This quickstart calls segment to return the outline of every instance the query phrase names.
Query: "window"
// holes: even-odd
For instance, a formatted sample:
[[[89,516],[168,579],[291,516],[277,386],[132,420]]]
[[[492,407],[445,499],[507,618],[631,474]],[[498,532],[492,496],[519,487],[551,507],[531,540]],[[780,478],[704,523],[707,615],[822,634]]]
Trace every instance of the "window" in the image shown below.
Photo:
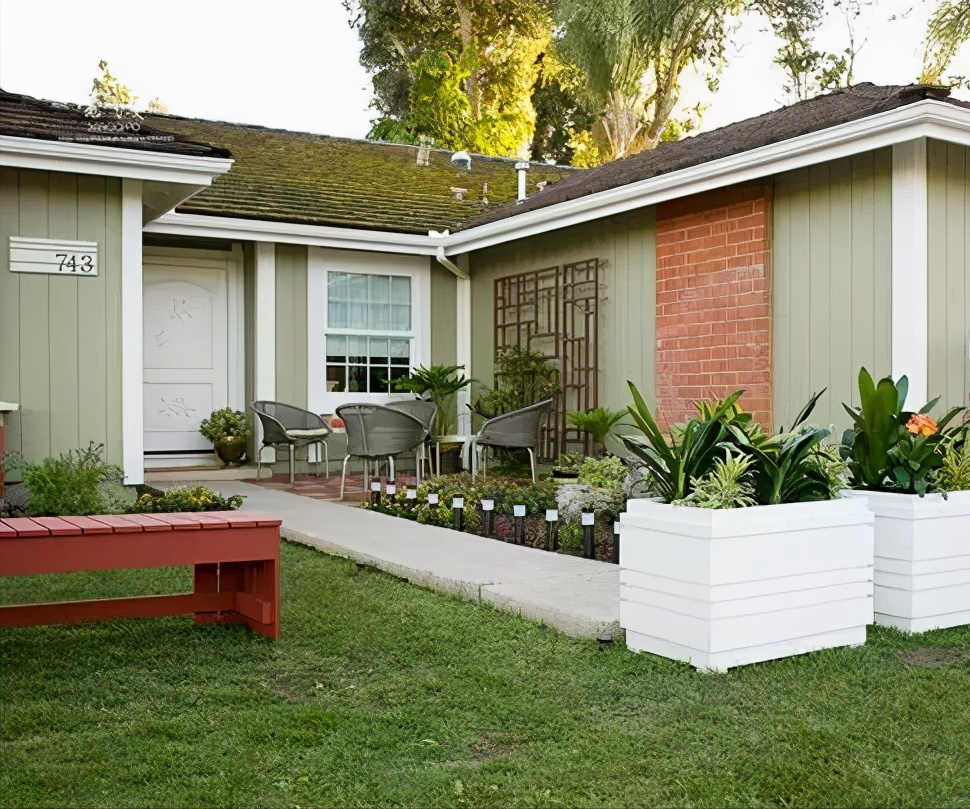
[[[407,376],[411,368],[425,362],[429,327],[424,322],[430,290],[430,269],[426,258],[311,249],[308,282],[308,398],[311,409],[328,413],[344,401],[388,401],[391,397],[393,380]]]

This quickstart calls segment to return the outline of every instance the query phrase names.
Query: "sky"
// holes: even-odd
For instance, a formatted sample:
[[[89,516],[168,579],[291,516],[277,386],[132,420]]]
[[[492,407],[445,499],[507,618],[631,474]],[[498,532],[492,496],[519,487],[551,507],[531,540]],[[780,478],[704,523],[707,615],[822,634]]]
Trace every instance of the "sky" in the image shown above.
[[[155,97],[166,103],[172,114],[357,138],[364,137],[376,112],[370,108],[370,79],[358,62],[360,43],[340,0],[125,0],[0,0],[0,84],[5,90],[53,100],[85,103],[100,60],[107,60],[110,71],[135,93],[139,110]],[[773,41],[754,21],[737,30],[717,95],[708,94],[699,76],[686,76],[682,97],[687,105],[707,103],[702,130],[708,130],[791,103],[782,90],[782,72],[771,64]],[[878,0],[868,5],[855,25],[856,40],[863,43],[857,58],[855,81],[905,85],[915,80],[921,63],[923,30],[935,0]],[[818,46],[839,51],[848,43],[846,20],[836,11],[818,31]],[[970,45],[965,44],[951,66],[951,73],[970,75]],[[959,96],[970,100],[970,92],[963,90]]]

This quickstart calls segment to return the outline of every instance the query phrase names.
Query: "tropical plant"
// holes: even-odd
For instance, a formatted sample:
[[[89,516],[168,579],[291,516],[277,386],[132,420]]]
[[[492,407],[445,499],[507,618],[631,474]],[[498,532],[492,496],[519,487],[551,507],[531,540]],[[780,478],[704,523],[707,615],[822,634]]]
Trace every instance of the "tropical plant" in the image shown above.
[[[495,387],[482,393],[472,406],[472,410],[486,419],[530,405],[560,393],[559,372],[554,360],[538,352],[516,345],[498,348],[495,361]]]
[[[958,429],[945,436],[940,445],[940,452],[942,457],[940,466],[933,474],[933,480],[934,488],[945,492],[970,490],[970,424],[965,423]]]
[[[209,417],[201,422],[199,432],[207,439],[213,443],[228,437],[248,437],[252,432],[244,412],[227,407],[213,411]]]
[[[904,410],[908,389],[908,377],[902,376],[897,383],[887,376],[876,382],[864,366],[859,373],[858,382],[861,405],[857,409],[843,403],[843,407],[853,420],[854,426],[843,433],[842,451],[849,468],[849,483],[852,488],[917,494],[923,496],[934,487],[934,472],[943,463],[939,447],[944,437],[941,431],[964,408],[952,407],[937,423],[928,415],[938,401],[938,396],[915,412]]]
[[[665,436],[635,385],[627,381],[634,400],[628,411],[642,435],[624,435],[620,438],[626,446],[647,468],[650,474],[649,485],[653,493],[666,503],[684,500],[690,493],[692,480],[702,478],[709,473],[722,453],[720,445],[728,436],[727,424],[737,412],[734,406],[744,391],[738,390],[709,409],[700,410],[701,417],[692,419],[683,426],[678,435]]]
[[[622,420],[627,414],[626,409],[614,411],[602,406],[584,412],[574,411],[567,414],[567,421],[581,431],[589,435],[596,449],[604,451],[604,443],[612,428]]]
[[[418,367],[407,376],[393,381],[394,390],[414,393],[422,396],[429,395],[437,408],[433,433],[440,436],[455,434],[456,411],[455,398],[456,394],[475,380],[465,378],[463,365],[433,365]]]
[[[82,516],[123,512],[127,500],[121,467],[105,462],[103,455],[103,444],[96,444],[92,441],[86,449],[70,450],[56,458],[48,457],[37,463],[25,462],[22,467],[23,484],[28,492],[26,510],[33,516]]]
[[[710,472],[702,478],[694,478],[691,482],[693,491],[678,504],[690,504],[701,508],[718,509],[749,507],[757,504],[754,494],[754,486],[751,480],[751,468],[754,462],[754,457],[728,450],[725,458],[718,458]]]
[[[815,449],[830,435],[830,430],[804,425],[824,390],[812,396],[795,418],[791,431],[782,430],[774,436],[767,436],[757,427],[740,428],[736,423],[729,426],[734,445],[755,461],[752,472],[755,499],[760,504],[776,504],[830,499],[832,488],[828,467],[820,461]]]

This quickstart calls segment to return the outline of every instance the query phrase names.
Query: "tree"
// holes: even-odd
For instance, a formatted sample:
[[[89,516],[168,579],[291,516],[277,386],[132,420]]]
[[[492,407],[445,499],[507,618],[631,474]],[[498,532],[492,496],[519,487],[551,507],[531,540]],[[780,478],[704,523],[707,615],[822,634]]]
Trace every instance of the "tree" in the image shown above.
[[[523,150],[534,131],[535,113],[530,98],[539,70],[539,56],[551,38],[551,16],[546,0],[343,0],[362,41],[361,64],[373,74],[374,105],[380,115],[372,134],[395,132],[411,140],[423,135],[434,137],[439,145],[454,148],[470,148],[488,154],[514,154]]]
[[[103,75],[94,77],[92,88],[92,102],[94,106],[119,108],[119,107],[132,105],[137,99],[128,87],[124,85],[108,71],[108,64],[105,60],[101,60],[98,66]]]
[[[931,84],[941,83],[945,71],[961,46],[970,39],[970,0],[941,0],[928,21],[922,70],[919,79],[920,83]],[[957,83],[964,77],[954,77]]]
[[[856,24],[864,8],[875,5],[876,0],[833,0],[832,9],[826,9],[822,0],[809,0],[792,13],[771,15],[773,32],[783,41],[774,62],[786,72],[785,91],[801,101],[825,91],[847,86],[852,83],[856,57],[866,41],[858,42]],[[844,18],[848,39],[846,47],[839,53],[824,53],[816,49],[814,33],[830,10],[839,10]]]

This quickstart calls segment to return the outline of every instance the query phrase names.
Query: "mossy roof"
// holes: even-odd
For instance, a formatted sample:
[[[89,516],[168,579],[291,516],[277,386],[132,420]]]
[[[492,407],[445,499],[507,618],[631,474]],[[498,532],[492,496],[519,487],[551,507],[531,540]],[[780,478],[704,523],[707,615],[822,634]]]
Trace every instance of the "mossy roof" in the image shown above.
[[[177,212],[251,219],[423,234],[430,230],[454,229],[494,205],[514,200],[517,192],[516,160],[472,155],[470,172],[451,164],[452,151],[431,148],[429,166],[417,165],[417,146],[382,143],[164,115],[145,115],[153,127],[230,150],[235,162],[230,172],[216,179],[213,185],[180,205]],[[528,177],[531,192],[536,190],[536,182],[557,182],[577,170],[533,162]],[[466,189],[460,201],[452,188]]]

